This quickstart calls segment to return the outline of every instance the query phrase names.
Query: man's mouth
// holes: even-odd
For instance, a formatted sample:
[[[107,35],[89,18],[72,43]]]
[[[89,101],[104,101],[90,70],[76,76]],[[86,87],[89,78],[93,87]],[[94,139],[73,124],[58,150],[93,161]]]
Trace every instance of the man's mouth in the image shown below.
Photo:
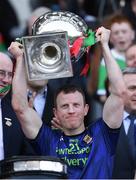
[[[127,44],[123,41],[120,41],[119,44],[122,45]]]

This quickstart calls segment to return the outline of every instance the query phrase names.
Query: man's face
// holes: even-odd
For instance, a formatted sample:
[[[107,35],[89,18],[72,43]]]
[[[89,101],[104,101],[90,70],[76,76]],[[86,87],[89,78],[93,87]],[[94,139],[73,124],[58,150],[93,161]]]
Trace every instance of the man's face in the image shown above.
[[[133,111],[134,112],[136,112],[136,74],[127,74],[123,76],[124,78],[124,80],[128,90],[128,98],[125,104],[125,108],[128,113],[129,111],[129,113]]]
[[[134,39],[134,32],[128,23],[124,22],[120,23],[114,23],[111,27],[111,35],[110,40],[114,47],[116,49],[121,52],[124,52],[130,45],[131,44],[133,39]]]
[[[128,67],[136,67],[136,45],[134,45],[130,47],[126,52],[126,63]]]
[[[0,89],[6,87],[7,85],[11,85],[12,81],[13,68],[13,64],[12,61],[2,54],[0,54]],[[6,96],[5,95],[9,92],[4,92],[6,93],[0,93],[0,97]]]
[[[82,94],[80,92],[76,91],[77,92],[65,94],[62,92],[58,95],[56,100],[57,106],[57,107],[54,112],[57,119],[59,119],[62,126],[64,130],[65,134],[70,135],[78,134],[82,132],[83,132],[84,128],[84,117],[87,113],[88,111],[88,107],[87,103],[86,106],[84,103]]]

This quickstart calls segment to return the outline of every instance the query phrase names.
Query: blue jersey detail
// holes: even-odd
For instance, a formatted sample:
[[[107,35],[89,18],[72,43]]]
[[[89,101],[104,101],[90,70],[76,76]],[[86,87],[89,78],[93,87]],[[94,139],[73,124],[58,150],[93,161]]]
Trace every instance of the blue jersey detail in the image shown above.
[[[33,146],[36,148],[39,155],[53,156],[58,157],[64,160],[68,166],[68,175],[69,179],[95,179],[99,178],[100,179],[111,178],[112,173],[113,161],[119,132],[120,131],[111,129],[106,125],[102,119],[100,119],[87,128],[84,132],[79,135],[73,136],[65,136],[62,132],[58,131],[52,130],[48,127],[44,125],[42,126],[36,139],[32,141]]]

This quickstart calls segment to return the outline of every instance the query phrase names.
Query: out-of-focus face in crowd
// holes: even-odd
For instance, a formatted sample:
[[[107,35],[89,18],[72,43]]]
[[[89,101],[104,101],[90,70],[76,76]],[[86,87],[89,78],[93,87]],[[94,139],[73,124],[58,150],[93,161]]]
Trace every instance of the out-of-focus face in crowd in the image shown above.
[[[136,15],[136,0],[131,0],[131,4],[132,10]]]
[[[126,52],[125,57],[126,55],[126,63],[128,67],[136,67],[136,44],[132,45],[131,48],[130,46]]]
[[[127,112],[131,113],[129,112],[133,113],[131,112],[136,112],[136,74],[125,74],[123,77],[128,90],[128,97],[129,97],[126,103],[125,104],[125,108],[127,111]]]
[[[135,35],[134,36],[134,32],[131,26],[127,22],[123,22],[117,23],[118,22],[114,23],[113,23],[111,27],[111,36],[110,40],[116,50],[120,52],[124,52],[131,44],[134,39]]]
[[[6,86],[11,85],[12,81],[13,73],[13,64],[10,58],[5,54],[0,52],[0,91],[3,87],[4,89]],[[0,98],[4,96],[9,92],[7,90],[6,92],[0,93]]]

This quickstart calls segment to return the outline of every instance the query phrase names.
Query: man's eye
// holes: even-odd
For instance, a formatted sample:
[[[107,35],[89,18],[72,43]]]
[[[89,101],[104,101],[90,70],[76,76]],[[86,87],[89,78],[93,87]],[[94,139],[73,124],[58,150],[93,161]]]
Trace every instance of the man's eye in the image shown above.
[[[63,108],[67,108],[68,106],[66,104],[61,107]]]
[[[4,71],[0,71],[0,75],[5,75],[5,72]]]
[[[130,87],[128,88],[131,92],[132,91],[136,90],[136,87]]]
[[[12,71],[11,73],[10,71],[8,74],[9,77],[12,77],[13,75]]]
[[[77,103],[73,105],[76,107],[79,107],[81,105]]]

